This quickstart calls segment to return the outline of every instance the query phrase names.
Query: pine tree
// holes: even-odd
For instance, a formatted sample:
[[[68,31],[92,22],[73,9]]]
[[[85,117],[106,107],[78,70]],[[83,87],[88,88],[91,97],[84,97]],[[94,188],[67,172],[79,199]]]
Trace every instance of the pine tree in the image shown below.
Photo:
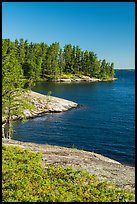
[[[21,65],[23,65],[25,61],[25,53],[24,44],[24,40],[21,38],[19,41],[19,47],[18,45],[19,55],[19,61]]]
[[[65,71],[64,69],[65,73],[72,73],[75,71],[73,70],[72,57],[73,49],[71,44],[68,44],[64,46],[64,53],[65,67]]]
[[[100,73],[101,78],[105,78],[106,76],[106,60],[104,59],[101,64],[101,68]]]
[[[75,73],[79,74],[79,73],[81,70],[81,48],[78,46],[76,46],[76,54],[75,67]]]
[[[114,63],[111,63],[110,68],[110,77],[113,78],[114,76]]]
[[[64,63],[63,52],[61,48],[59,51],[59,60],[58,58],[59,62],[59,78],[61,79],[63,71],[64,71]]]
[[[83,66],[84,73],[85,75],[89,75],[90,64],[91,64],[89,57],[89,52],[86,50],[84,53]]]
[[[76,65],[75,67],[76,63],[76,48],[77,47],[73,46],[71,56],[71,61],[72,69],[71,67],[72,71],[72,74],[75,74],[75,69]]]
[[[44,43],[40,43],[40,49],[41,47],[40,56],[42,57],[41,72],[41,77],[43,80],[46,76],[46,62],[47,64],[46,59],[48,57],[46,57],[48,49],[48,45]]]
[[[16,58],[15,49],[11,49],[10,52],[5,52],[8,51],[7,46],[7,44],[3,43],[2,48],[3,46],[2,59],[2,120],[4,123],[4,133],[3,137],[11,138],[9,137],[11,136],[12,124],[13,116],[17,116],[21,114],[24,117],[23,111],[25,107],[30,108],[28,107],[32,108],[30,104],[26,101],[25,101],[20,97],[23,92],[25,91],[24,89],[24,85],[26,81],[23,76],[23,71],[20,64]]]

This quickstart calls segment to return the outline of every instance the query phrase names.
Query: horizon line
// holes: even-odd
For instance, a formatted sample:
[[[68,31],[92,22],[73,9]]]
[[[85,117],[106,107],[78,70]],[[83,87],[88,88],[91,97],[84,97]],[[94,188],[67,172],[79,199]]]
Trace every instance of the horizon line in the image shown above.
[[[127,69],[125,70],[130,69],[136,69],[134,68],[113,68],[116,69]]]

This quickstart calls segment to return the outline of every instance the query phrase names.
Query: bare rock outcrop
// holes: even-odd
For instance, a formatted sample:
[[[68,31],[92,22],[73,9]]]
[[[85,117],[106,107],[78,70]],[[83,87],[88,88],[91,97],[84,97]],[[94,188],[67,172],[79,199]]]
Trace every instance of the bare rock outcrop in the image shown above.
[[[57,112],[61,112],[69,110],[69,109],[77,107],[79,104],[76,103],[71,101],[56,97],[44,95],[32,91],[28,93],[25,93],[25,98],[26,96],[29,100],[34,106],[35,107],[33,111],[28,110],[24,110],[24,112],[27,118],[32,118],[45,113],[53,112],[53,113]]]

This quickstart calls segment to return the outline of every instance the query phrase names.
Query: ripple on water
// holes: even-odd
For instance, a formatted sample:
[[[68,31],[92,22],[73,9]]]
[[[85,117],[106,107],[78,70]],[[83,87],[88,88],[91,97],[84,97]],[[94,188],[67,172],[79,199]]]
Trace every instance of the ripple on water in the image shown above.
[[[46,114],[44,116],[29,120],[22,124],[18,122],[15,125],[15,132],[12,138],[19,140],[32,142],[36,143],[51,144],[68,147],[74,146],[80,149],[84,149],[90,151],[94,151],[116,160],[124,164],[134,166],[135,162],[135,124],[135,95],[134,72],[122,71],[124,72],[117,71],[116,73],[117,81],[100,83],[56,84],[42,82],[37,84],[33,91],[45,94],[50,90],[51,90],[54,96],[60,97],[65,99],[74,101],[82,105],[78,108],[62,113]]]

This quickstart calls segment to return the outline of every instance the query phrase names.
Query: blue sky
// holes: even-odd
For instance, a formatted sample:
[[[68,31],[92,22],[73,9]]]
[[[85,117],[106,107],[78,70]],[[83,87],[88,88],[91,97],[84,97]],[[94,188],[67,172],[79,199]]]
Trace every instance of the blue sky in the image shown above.
[[[27,41],[37,43],[44,42],[49,45],[54,42],[59,42],[61,47],[69,43],[73,45],[79,45],[83,50],[94,51],[97,55],[99,59],[105,59],[109,62],[114,62],[116,68],[135,68],[135,2],[95,2],[97,3],[91,2],[2,2],[2,38],[8,38],[12,40],[23,38],[29,40]]]

